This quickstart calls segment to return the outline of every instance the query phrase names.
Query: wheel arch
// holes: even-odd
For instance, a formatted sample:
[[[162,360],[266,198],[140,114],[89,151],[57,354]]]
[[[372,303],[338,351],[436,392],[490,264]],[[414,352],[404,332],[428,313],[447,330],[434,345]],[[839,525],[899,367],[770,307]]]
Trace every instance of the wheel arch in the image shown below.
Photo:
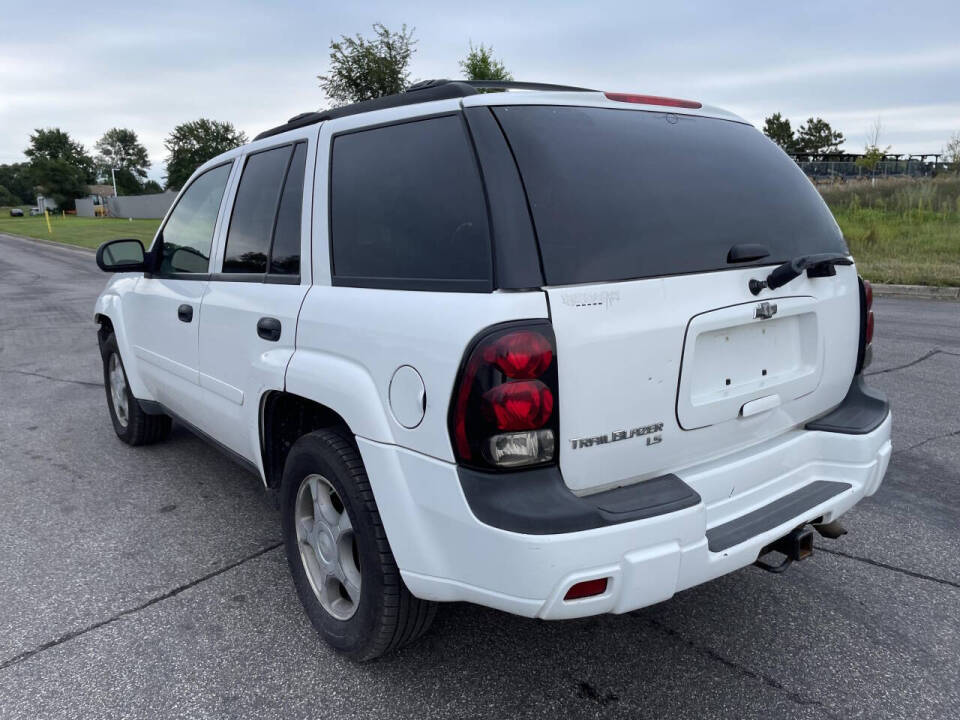
[[[98,298],[94,310],[94,320],[98,327],[98,345],[102,350],[103,344],[111,333],[115,336],[131,391],[138,400],[153,400],[154,396],[148,390],[141,377],[137,360],[132,346],[127,335],[121,300],[119,294],[106,292]]]
[[[271,390],[264,393],[260,401],[259,426],[260,448],[264,480],[268,489],[274,490],[279,489],[285,462],[291,447],[302,436],[319,429],[338,429],[353,437],[354,432],[341,414],[325,404],[294,393],[280,390]]]

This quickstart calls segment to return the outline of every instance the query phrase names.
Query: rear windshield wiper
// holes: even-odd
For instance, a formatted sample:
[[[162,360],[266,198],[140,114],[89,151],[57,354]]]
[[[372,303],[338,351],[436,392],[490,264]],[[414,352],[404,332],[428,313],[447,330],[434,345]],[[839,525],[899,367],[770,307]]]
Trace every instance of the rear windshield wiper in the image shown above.
[[[819,277],[832,276],[836,274],[835,265],[852,265],[853,261],[848,256],[841,253],[820,253],[806,256],[802,256],[786,262],[774,269],[765,280],[749,279],[749,289],[753,295],[757,295],[765,288],[774,290],[788,283],[807,270],[808,277]]]

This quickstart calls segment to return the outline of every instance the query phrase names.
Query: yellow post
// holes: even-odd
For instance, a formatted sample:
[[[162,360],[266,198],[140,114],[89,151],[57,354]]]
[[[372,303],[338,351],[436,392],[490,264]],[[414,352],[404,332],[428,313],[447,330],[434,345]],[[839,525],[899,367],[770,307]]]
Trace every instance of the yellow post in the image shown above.
[[[47,209],[45,207],[44,212],[49,235],[50,234],[52,234],[52,228],[50,222],[49,213]]]

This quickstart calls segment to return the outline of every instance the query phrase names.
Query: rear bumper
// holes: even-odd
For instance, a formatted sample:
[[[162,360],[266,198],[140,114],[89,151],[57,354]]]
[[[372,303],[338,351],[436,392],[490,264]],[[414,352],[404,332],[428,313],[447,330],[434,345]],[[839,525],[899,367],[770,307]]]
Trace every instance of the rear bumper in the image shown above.
[[[817,519],[830,523],[879,487],[890,460],[890,414],[870,432],[856,434],[798,429],[758,447],[676,473],[700,497],[696,503],[650,517],[576,531],[551,534],[531,534],[507,530],[482,522],[470,508],[454,465],[400,448],[357,438],[391,545],[407,587],[418,597],[441,601],[469,601],[524,616],[556,619],[625,612],[668,599],[675,593],[753,563],[762,548],[799,525]],[[562,599],[572,584],[601,577],[610,578],[603,595],[567,602]],[[747,520],[754,522],[751,533],[726,532]]]

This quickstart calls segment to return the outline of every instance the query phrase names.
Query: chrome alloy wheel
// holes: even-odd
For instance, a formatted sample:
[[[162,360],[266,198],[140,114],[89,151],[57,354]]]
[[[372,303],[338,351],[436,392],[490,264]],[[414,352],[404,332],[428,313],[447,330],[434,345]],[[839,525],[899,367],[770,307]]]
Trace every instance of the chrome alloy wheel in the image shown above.
[[[294,520],[301,560],[310,584],[322,607],[337,620],[345,621],[354,615],[360,599],[361,579],[355,533],[341,498],[331,484],[322,475],[312,474],[303,480],[298,490],[294,510]]]
[[[127,385],[121,362],[117,353],[111,353],[109,361],[108,373],[111,397],[115,414],[121,426],[126,428],[128,423],[128,402]]]

